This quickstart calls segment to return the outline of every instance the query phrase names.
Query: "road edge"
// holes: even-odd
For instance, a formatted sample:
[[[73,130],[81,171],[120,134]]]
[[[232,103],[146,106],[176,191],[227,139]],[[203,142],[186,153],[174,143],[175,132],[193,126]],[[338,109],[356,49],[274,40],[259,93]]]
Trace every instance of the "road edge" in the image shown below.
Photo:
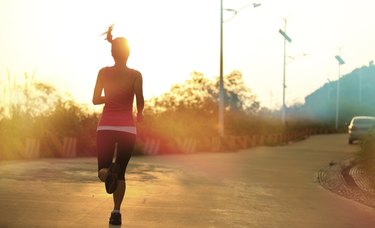
[[[315,179],[322,187],[332,192],[348,199],[350,199],[375,209],[375,190],[369,187],[369,183],[370,179],[354,160],[354,158],[350,158],[344,160],[340,162],[330,162],[328,166],[319,170],[316,174]]]

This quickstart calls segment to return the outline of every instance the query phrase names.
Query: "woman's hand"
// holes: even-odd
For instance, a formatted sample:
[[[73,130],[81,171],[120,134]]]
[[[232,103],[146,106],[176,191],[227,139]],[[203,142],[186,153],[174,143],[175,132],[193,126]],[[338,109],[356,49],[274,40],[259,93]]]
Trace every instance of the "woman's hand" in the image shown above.
[[[143,114],[139,113],[137,115],[137,122],[139,123],[143,122]]]

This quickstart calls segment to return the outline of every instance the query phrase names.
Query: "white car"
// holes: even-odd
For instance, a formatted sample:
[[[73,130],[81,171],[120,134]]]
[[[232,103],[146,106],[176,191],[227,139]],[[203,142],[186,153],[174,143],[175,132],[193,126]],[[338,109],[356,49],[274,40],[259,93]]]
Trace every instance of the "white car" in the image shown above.
[[[365,136],[369,134],[371,130],[373,130],[375,126],[375,117],[369,116],[355,116],[357,117],[353,117],[348,127],[348,131],[349,135],[348,143],[351,144],[356,140],[360,140],[363,136]]]

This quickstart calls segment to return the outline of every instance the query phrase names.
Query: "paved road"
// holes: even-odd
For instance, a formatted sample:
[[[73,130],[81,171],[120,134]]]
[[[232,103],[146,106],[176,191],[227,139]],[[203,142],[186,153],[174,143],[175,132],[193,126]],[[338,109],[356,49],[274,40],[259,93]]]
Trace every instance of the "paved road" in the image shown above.
[[[280,227],[375,227],[375,210],[339,196],[324,189],[314,181],[314,173],[332,161],[339,161],[349,157],[359,148],[355,145],[349,146],[345,135],[322,135],[310,137],[306,140],[281,147],[260,147],[233,153],[203,154],[144,157],[133,157],[128,170],[128,188],[123,209],[123,227]],[[108,227],[107,219],[112,208],[111,196],[106,194],[103,185],[97,181],[95,169],[96,160],[92,158],[83,159],[49,160],[41,160],[24,162],[16,161],[0,163],[0,227]]]

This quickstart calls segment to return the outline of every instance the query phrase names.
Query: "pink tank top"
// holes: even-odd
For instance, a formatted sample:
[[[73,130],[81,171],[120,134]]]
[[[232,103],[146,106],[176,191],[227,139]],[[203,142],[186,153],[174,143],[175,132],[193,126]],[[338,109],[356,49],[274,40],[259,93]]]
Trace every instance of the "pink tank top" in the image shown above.
[[[106,100],[98,126],[128,126],[132,127],[136,125],[135,124],[133,118],[133,113],[134,87],[134,83],[136,76],[137,72],[135,70],[129,69],[124,73],[119,74],[115,72],[112,68],[106,67],[104,72],[98,80],[102,80]]]

